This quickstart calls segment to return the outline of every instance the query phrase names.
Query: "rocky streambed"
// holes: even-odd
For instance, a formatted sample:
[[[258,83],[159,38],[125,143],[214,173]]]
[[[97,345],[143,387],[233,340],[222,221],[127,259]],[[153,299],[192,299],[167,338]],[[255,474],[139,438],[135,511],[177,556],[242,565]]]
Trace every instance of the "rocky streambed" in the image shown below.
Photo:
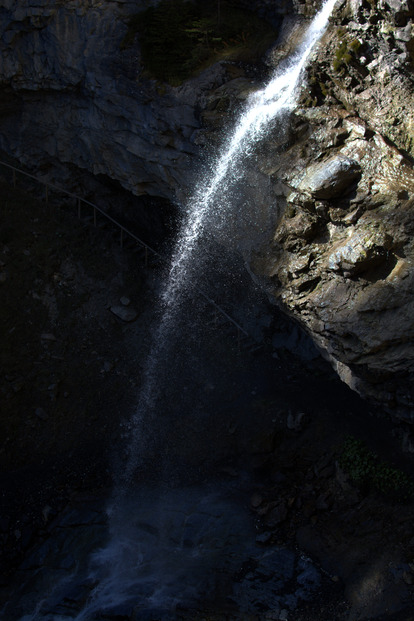
[[[167,375],[163,406],[147,428],[142,465],[119,522],[109,519],[113,486],[122,467],[129,432],[128,423],[137,401],[141,375],[151,340],[150,330],[160,277],[129,250],[120,250],[110,234],[78,221],[72,212],[55,207],[48,212],[43,204],[2,184],[1,274],[2,306],[2,490],[1,541],[3,559],[1,589],[2,610],[5,619],[74,619],[86,605],[100,619],[291,619],[309,621],[322,619],[411,619],[414,548],[411,499],[382,493],[368,482],[358,486],[344,467],[343,454],[347,436],[361,440],[381,459],[400,472],[410,472],[410,457],[401,451],[405,427],[392,424],[343,385],[319,357],[306,361],[286,349],[287,338],[274,348],[276,328],[261,329],[266,347],[238,344],[237,335],[226,325],[220,326],[207,312],[204,338],[196,331],[177,342],[177,350],[186,352],[177,374]],[[135,310],[129,322],[112,311],[122,307]],[[119,538],[125,543],[121,557],[109,544]],[[102,588],[98,611],[90,597],[100,584]]]

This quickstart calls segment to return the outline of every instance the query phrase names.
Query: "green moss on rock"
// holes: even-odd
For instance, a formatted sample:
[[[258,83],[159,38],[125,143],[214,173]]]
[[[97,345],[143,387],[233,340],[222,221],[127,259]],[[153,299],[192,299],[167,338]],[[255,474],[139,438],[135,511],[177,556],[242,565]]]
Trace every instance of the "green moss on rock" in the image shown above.
[[[337,72],[344,70],[351,62],[352,60],[356,59],[359,50],[362,44],[360,40],[358,39],[347,40],[345,37],[340,42],[338,47],[335,52],[335,56],[333,62],[333,69]]]

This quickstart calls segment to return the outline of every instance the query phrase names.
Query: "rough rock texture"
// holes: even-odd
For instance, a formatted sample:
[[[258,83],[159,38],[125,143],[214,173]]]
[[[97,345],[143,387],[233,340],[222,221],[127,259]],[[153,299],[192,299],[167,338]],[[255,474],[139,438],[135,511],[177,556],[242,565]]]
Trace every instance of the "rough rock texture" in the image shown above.
[[[412,305],[414,248],[413,241],[413,98],[411,52],[414,41],[412,33],[412,12],[404,2],[380,3],[373,8],[369,3],[351,2],[344,5],[325,37],[316,60],[309,71],[309,79],[301,100],[302,107],[293,116],[288,147],[282,155],[268,144],[267,161],[262,165],[277,182],[280,203],[287,205],[271,240],[254,259],[255,271],[270,279],[272,293],[305,327],[345,381],[360,393],[373,397],[407,420],[412,420],[413,393],[412,389],[414,320]]]
[[[186,196],[195,172],[195,164],[203,139],[198,136],[200,125],[199,111],[205,106],[206,93],[243,73],[228,63],[218,63],[176,89],[144,77],[138,44],[126,49],[121,43],[127,31],[128,18],[149,5],[142,0],[73,0],[67,1],[24,0],[16,4],[10,0],[3,0],[0,6],[0,148],[41,173],[57,175],[56,164],[60,164],[59,178],[73,186],[76,175],[70,174],[64,165],[75,167],[96,175],[104,175],[121,183],[123,187],[137,195],[152,195],[179,200]],[[276,16],[291,9],[285,2],[273,3],[258,0],[257,9],[265,17]]]
[[[200,92],[215,83],[222,83],[224,72],[221,65],[204,75],[194,88],[161,88],[153,81],[141,79],[140,59],[138,50],[121,50],[121,42],[127,30],[126,22],[129,14],[140,11],[147,3],[126,1],[112,2],[91,1],[87,4],[79,0],[67,2],[36,0],[25,0],[21,3],[5,1],[0,10],[2,28],[0,36],[0,76],[2,89],[0,147],[32,167],[36,162],[45,173],[53,161],[71,164],[95,174],[103,174],[118,181],[135,194],[150,194],[172,198],[179,187],[187,185],[192,157],[198,150],[191,137],[199,125],[195,110]]]

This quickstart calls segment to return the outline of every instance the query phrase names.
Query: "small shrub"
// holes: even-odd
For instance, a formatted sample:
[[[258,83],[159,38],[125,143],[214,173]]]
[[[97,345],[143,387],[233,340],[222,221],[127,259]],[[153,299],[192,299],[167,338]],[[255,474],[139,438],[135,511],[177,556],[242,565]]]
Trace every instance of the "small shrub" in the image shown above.
[[[347,67],[356,56],[362,44],[358,39],[354,39],[348,42],[344,37],[340,42],[339,46],[335,52],[335,57],[333,61],[333,69],[338,72]]]
[[[359,440],[351,436],[344,441],[339,462],[341,467],[346,471],[353,482],[359,487],[366,491],[370,489],[373,489],[396,501],[408,501],[414,499],[414,481],[406,474],[400,470],[380,461],[377,455],[371,451]]]

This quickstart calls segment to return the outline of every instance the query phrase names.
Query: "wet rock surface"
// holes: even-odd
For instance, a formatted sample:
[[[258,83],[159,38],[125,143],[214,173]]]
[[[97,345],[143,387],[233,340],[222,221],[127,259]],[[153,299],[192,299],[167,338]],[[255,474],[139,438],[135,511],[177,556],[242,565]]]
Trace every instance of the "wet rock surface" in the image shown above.
[[[128,522],[117,526],[119,533],[108,533],[104,508],[105,501],[98,497],[79,495],[62,515],[45,528],[44,541],[36,546],[21,565],[16,575],[14,596],[2,612],[9,620],[20,619],[30,610],[35,611],[39,619],[70,619],[86,608],[86,618],[178,619],[191,610],[198,617],[195,606],[234,616],[264,615],[268,618],[280,618],[281,613],[297,607],[299,603],[311,599],[322,583],[320,570],[307,558],[280,546],[261,547],[254,543],[254,525],[245,507],[231,500],[235,490],[231,483],[216,485],[210,483],[202,489],[137,489],[135,496],[122,510],[122,520]],[[123,537],[122,559],[113,550],[117,537]],[[90,560],[91,551],[96,555]]]
[[[339,156],[307,168],[305,176],[298,185],[299,192],[311,194],[314,199],[330,199],[338,197],[346,190],[360,177],[361,173],[360,167],[357,162],[345,157]]]

